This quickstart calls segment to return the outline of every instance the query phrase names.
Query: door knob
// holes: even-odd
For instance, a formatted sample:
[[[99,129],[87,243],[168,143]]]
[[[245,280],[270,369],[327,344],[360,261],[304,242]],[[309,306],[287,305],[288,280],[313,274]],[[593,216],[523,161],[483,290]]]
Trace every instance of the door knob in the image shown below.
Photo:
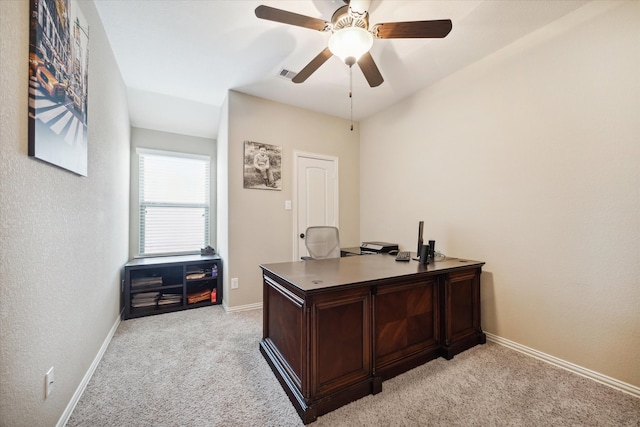
[[[305,238],[305,237],[304,233],[302,233],[298,236],[303,239]]]

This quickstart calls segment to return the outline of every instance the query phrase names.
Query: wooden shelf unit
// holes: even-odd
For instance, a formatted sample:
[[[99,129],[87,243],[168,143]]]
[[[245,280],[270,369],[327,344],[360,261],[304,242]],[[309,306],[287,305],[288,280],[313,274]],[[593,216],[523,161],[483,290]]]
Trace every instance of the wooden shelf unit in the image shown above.
[[[184,255],[180,256],[155,257],[134,259],[124,266],[124,277],[122,291],[123,309],[122,320],[212,305],[222,303],[222,277],[223,271],[221,258],[217,255]]]

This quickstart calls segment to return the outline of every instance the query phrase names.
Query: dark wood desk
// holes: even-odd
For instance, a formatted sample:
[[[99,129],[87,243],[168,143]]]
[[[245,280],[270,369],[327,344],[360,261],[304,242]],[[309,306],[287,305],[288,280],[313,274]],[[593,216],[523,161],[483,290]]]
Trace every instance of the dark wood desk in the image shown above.
[[[450,359],[456,354],[486,340],[480,325],[480,275],[483,262],[451,258],[424,266],[415,261],[397,263],[394,256],[382,254],[261,265],[263,272],[263,337],[259,348],[305,424],[312,422],[319,416],[364,396],[381,392],[383,381],[440,356]]]

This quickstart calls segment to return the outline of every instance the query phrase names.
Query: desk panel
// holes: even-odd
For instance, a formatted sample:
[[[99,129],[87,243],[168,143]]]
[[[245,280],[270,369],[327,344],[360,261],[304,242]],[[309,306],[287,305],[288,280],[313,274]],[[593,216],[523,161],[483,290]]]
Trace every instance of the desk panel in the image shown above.
[[[442,355],[449,360],[456,354],[477,344],[482,344],[486,343],[486,337],[481,328],[480,319],[480,269],[452,272],[444,275],[444,289],[443,308],[446,314],[444,325],[444,339],[441,347]]]
[[[328,395],[346,386],[368,380],[371,370],[370,335],[370,294],[365,286],[345,292],[335,292],[313,298],[311,324],[312,344],[311,348],[312,362],[311,386],[312,394],[318,397]]]
[[[420,358],[427,360],[437,357],[438,353],[440,331],[439,308],[439,289],[437,277],[428,277],[422,280],[417,280],[405,283],[391,284],[378,287],[375,296],[374,310],[375,326],[375,375],[386,379],[405,371],[404,364],[413,364],[413,359]]]
[[[302,367],[304,330],[303,332],[303,305],[304,301],[276,283],[271,281],[271,285],[265,288],[267,295],[269,314],[266,318],[266,327],[264,333],[272,342],[275,349],[280,353],[282,361],[286,363],[286,368],[291,371],[291,376],[301,388]]]

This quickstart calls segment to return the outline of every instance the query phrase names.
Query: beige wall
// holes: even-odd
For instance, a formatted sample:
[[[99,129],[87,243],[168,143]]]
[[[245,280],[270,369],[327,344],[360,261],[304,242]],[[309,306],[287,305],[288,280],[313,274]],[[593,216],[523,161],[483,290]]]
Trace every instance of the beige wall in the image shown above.
[[[228,216],[227,237],[219,239],[221,253],[226,264],[224,298],[226,305],[231,308],[262,303],[262,286],[260,264],[291,261],[293,257],[293,210],[285,210],[285,200],[293,200],[293,151],[309,152],[337,157],[339,161],[339,224],[342,245],[353,246],[359,244],[359,137],[357,126],[350,132],[349,121],[285,105],[236,92],[230,91],[228,99],[226,122],[220,125],[221,132],[218,138],[220,163],[226,162],[228,170],[227,189],[219,190],[227,196]],[[246,140],[282,146],[282,191],[243,189],[243,145]],[[228,284],[231,277],[239,278],[239,289],[230,290]],[[221,200],[220,209],[225,206]]]
[[[139,252],[139,194],[138,190],[139,178],[139,158],[136,152],[136,148],[144,148],[210,156],[211,163],[210,208],[211,216],[210,239],[210,245],[216,247],[216,184],[216,141],[212,139],[177,134],[140,128],[132,127],[131,132],[130,170],[131,174],[130,199],[130,226],[129,259],[138,256]]]
[[[425,238],[436,240],[436,247],[448,255],[486,261],[482,283],[482,326],[490,333],[632,385],[640,386],[640,163],[640,2],[595,2],[378,115],[361,123],[361,175],[361,237],[398,240],[405,249],[415,250],[417,221],[425,220]],[[397,191],[397,181],[405,183],[404,191]]]
[[[90,43],[88,129],[88,177],[82,177],[28,157],[27,144],[29,22],[29,1],[0,1],[0,86],[3,92],[0,107],[0,333],[0,426],[52,426],[58,422],[119,316],[120,270],[126,260],[128,244],[129,122],[124,85],[93,3],[80,2],[81,9],[90,26]],[[44,375],[51,366],[55,368],[54,390],[48,398],[44,398]]]

